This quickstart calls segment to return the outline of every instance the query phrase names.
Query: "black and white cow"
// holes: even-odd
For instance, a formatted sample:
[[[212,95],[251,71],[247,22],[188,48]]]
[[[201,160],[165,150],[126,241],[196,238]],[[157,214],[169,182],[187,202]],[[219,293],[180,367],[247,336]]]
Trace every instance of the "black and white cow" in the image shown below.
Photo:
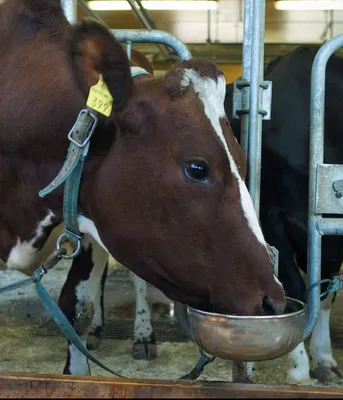
[[[260,220],[267,242],[279,249],[279,277],[288,296],[304,301],[305,287],[299,268],[306,273],[307,265],[307,227],[309,164],[310,100],[310,84],[312,63],[319,47],[299,47],[292,52],[271,62],[266,68],[264,79],[273,81],[272,108],[271,121],[263,121],[261,204]],[[343,164],[343,143],[342,136],[343,116],[341,108],[343,97],[343,60],[334,54],[330,59],[327,66],[325,120],[325,163]],[[331,306],[335,296],[331,294],[322,300],[318,320],[311,337],[310,348],[312,363],[311,376],[325,382],[336,380],[342,377],[332,353],[329,324]],[[324,236],[322,242],[322,278],[330,278],[338,273],[343,259],[343,236]],[[305,384],[310,382],[310,364],[303,342],[289,355],[287,370],[287,383]],[[240,135],[240,120],[232,119],[232,103],[233,85],[229,84],[226,90],[225,109],[234,133],[239,141]],[[326,285],[322,285],[322,291],[326,290]]]

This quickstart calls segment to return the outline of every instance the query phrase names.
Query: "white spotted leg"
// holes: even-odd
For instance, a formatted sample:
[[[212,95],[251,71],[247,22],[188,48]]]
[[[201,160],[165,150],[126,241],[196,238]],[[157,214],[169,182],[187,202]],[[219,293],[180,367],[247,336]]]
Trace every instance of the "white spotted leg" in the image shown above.
[[[287,370],[286,383],[292,385],[307,385],[311,384],[311,381],[309,373],[310,369],[309,357],[308,356],[303,342],[301,342],[294,350],[290,352],[287,358]]]
[[[330,335],[330,316],[332,303],[335,295],[331,292],[325,299],[321,301],[318,318],[310,339],[310,349],[312,364],[312,368],[310,372],[310,365],[309,358],[303,343],[300,344],[289,354],[287,364],[287,384],[307,385],[312,383],[311,378],[318,379],[321,383],[337,382],[341,381],[342,375],[337,366],[337,363],[333,356]]]
[[[318,318],[310,340],[310,350],[312,362],[311,376],[316,379],[324,383],[334,382],[338,382],[342,380],[342,375],[337,366],[337,363],[333,356],[330,334],[330,316],[332,304],[335,296],[335,293],[331,293],[322,301]]]
[[[62,289],[59,301],[60,307],[71,323],[83,342],[86,343],[88,332],[92,323],[94,311],[94,305],[103,273],[108,261],[108,253],[93,241],[86,237],[83,242],[81,250],[78,256],[74,258],[72,265],[69,271],[67,279]],[[90,369],[86,357],[81,353],[68,341],[68,353],[67,360],[63,374],[80,375],[90,375]]]
[[[157,350],[155,334],[151,322],[151,316],[148,302],[147,283],[135,274],[130,271],[130,278],[134,286],[135,290],[136,305],[135,310],[134,333],[134,341],[132,349],[132,355],[134,359],[144,359],[151,360],[156,358],[157,354]]]

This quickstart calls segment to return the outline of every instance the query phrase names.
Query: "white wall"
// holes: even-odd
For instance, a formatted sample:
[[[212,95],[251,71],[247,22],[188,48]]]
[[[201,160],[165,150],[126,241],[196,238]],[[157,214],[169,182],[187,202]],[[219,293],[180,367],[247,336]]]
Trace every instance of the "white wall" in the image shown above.
[[[272,1],[267,0],[265,42],[268,43],[298,43],[321,42],[320,38],[325,28],[329,15],[324,11],[283,11],[275,10]],[[224,43],[238,43],[242,42],[243,27],[243,0],[219,0],[219,7],[217,11],[211,11],[211,39]],[[156,21],[159,30],[167,25],[169,31],[181,38],[184,42],[193,43],[206,43],[208,26],[207,21],[207,11],[178,11],[172,12],[170,11],[162,16],[161,13]],[[334,16],[334,36],[343,32],[343,11],[335,11]]]

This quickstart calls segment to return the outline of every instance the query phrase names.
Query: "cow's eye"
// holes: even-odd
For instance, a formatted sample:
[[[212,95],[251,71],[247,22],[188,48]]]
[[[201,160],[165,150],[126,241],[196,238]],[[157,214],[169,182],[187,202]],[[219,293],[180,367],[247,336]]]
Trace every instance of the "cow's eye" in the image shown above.
[[[194,181],[200,182],[204,182],[207,181],[209,174],[209,166],[207,162],[203,160],[193,160],[186,163],[184,172],[186,177]]]

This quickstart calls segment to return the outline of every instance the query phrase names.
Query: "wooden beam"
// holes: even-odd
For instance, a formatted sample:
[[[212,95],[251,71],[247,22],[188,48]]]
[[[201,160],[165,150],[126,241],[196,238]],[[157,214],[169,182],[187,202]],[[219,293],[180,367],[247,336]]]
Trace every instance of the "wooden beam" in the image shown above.
[[[143,380],[130,380],[101,377],[82,377],[59,375],[43,375],[23,373],[0,372],[0,398],[7,398],[126,398],[245,398],[343,398],[343,388],[300,386],[271,386],[256,384],[233,384],[221,382],[199,381]]]

